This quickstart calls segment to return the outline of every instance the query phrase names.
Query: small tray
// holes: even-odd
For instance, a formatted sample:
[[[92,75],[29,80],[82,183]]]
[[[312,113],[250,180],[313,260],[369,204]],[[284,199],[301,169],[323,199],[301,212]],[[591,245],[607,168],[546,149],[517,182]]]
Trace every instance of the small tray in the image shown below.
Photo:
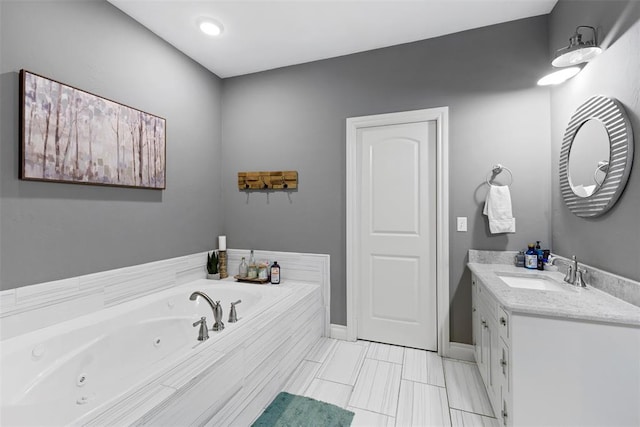
[[[253,279],[248,278],[239,276],[240,275],[235,275],[234,278],[236,281],[241,282],[259,284],[264,284],[269,282],[269,279],[261,279],[257,278]]]

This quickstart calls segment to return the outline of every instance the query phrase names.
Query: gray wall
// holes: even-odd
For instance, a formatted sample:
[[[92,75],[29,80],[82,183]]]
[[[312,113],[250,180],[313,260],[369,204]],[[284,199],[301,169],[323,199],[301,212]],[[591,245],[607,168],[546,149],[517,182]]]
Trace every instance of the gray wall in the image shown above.
[[[1,290],[25,285],[203,251],[216,245],[215,236],[221,231],[220,146],[220,79],[173,48],[114,7],[103,1],[44,1],[1,1],[0,6],[1,15],[0,122],[1,183],[0,188],[0,234]],[[167,119],[167,191],[19,181],[18,176],[18,72],[23,68],[160,116]]]
[[[322,253],[331,254],[331,323],[346,323],[345,208],[345,119],[349,117],[443,106],[450,106],[450,262],[451,340],[471,343],[470,277],[466,266],[468,248],[503,250],[522,249],[529,242],[540,239],[547,248],[550,240],[549,90],[537,87],[536,82],[549,65],[546,15],[450,35],[444,37],[223,80],[223,210],[230,247]],[[517,225],[517,234],[491,236],[481,211],[486,193],[485,176],[498,161],[513,170],[512,196]],[[289,197],[283,193],[255,193],[248,196],[236,189],[236,175],[240,170],[299,170],[300,188]],[[469,233],[456,233],[455,216],[469,216]]]
[[[580,74],[552,91],[551,102],[551,129],[553,216],[553,249],[562,256],[577,255],[578,259],[599,268],[636,280],[640,280],[640,56],[640,1],[570,1],[560,0],[550,15],[550,52],[564,46],[577,25],[590,25],[598,28],[605,51],[585,66]],[[585,219],[574,216],[566,207],[559,189],[558,170],[559,153],[565,128],[574,110],[589,97],[600,94],[616,98],[624,105],[635,133],[635,160],[626,189],[612,210],[600,217],[593,219]]]

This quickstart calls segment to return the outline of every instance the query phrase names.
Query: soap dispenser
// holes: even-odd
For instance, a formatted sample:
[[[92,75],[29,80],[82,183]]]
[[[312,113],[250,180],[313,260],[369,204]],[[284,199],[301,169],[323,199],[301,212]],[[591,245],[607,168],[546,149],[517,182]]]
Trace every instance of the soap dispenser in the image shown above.
[[[525,255],[525,268],[530,269],[537,269],[537,261],[538,257],[533,244],[528,244],[528,249]]]

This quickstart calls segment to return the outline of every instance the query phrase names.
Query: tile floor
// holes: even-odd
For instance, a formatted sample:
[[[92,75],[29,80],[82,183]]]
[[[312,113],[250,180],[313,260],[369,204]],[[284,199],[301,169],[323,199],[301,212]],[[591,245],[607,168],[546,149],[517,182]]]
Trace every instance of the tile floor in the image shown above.
[[[372,427],[379,426],[484,426],[499,427],[499,422],[495,419],[478,370],[474,363],[440,358],[437,353],[365,341],[349,342],[322,338],[302,362],[284,387],[284,391],[331,403],[347,409],[356,413],[352,425]]]

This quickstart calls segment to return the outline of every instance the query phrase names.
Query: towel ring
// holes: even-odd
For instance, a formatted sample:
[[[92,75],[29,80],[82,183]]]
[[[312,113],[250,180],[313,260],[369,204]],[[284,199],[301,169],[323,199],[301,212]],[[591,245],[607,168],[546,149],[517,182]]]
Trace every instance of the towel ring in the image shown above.
[[[490,180],[491,180],[492,176],[498,175],[499,174],[504,171],[508,171],[510,178],[510,182],[506,185],[509,186],[513,183],[513,175],[512,171],[508,168],[500,164],[495,164],[492,168],[491,172],[487,175],[486,179],[486,183],[491,186],[492,185],[493,185]]]

